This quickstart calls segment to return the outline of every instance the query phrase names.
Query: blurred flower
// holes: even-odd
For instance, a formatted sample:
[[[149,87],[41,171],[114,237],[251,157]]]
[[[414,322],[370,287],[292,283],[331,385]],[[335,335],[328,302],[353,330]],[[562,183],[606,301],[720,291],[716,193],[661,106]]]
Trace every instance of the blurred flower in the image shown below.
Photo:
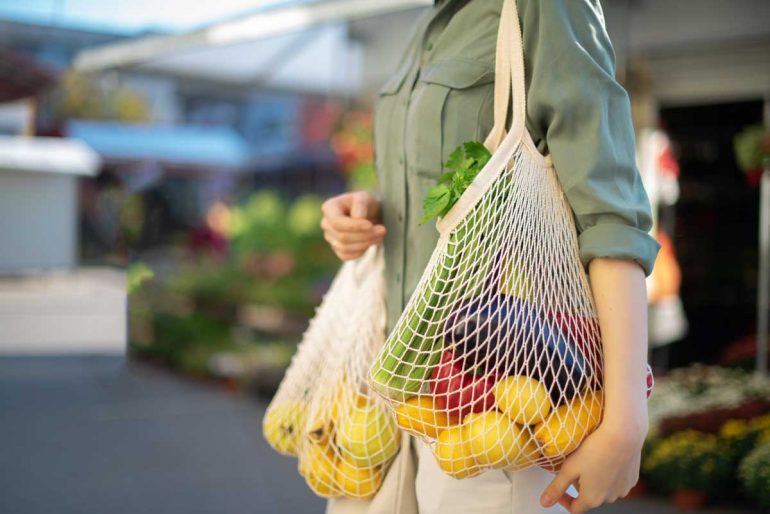
[[[357,110],[346,113],[343,117],[340,128],[332,139],[332,147],[337,156],[343,171],[348,177],[349,189],[373,189],[376,184],[376,176],[373,165],[373,148],[372,117],[370,111]]]
[[[210,229],[225,237],[230,237],[232,229],[232,215],[230,207],[222,201],[216,201],[209,208],[206,215],[206,223]]]

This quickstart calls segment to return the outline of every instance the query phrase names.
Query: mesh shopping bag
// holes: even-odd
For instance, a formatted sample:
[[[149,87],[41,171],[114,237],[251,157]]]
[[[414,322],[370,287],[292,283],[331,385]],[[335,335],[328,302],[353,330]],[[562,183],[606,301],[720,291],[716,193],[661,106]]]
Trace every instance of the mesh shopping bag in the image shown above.
[[[362,499],[371,497],[380,487],[386,468],[398,450],[400,434],[385,402],[366,388],[366,379],[372,363],[383,344],[385,323],[383,260],[381,247],[372,247],[357,261],[345,263],[336,277],[304,336],[296,354],[264,418],[263,429],[266,438],[278,452],[298,456],[300,473],[314,493],[326,497],[343,496]]]
[[[520,30],[515,0],[505,0],[497,40],[494,126],[484,145],[494,153],[458,201],[438,222],[439,240],[420,282],[370,370],[370,385],[390,403],[400,427],[430,443],[441,470],[460,479],[490,468],[520,469],[533,465],[551,467],[560,463],[598,424],[602,415],[602,348],[596,313],[587,277],[579,258],[576,226],[550,159],[539,154],[525,126],[524,70]],[[506,134],[505,122],[512,93],[512,126]]]

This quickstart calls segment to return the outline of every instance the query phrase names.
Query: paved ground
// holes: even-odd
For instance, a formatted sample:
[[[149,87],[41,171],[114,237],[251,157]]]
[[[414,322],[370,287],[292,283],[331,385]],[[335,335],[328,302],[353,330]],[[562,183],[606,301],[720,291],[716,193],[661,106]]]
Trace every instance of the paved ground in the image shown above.
[[[258,424],[265,406],[211,387],[191,383],[139,364],[124,364],[121,358],[5,358],[0,360],[0,514],[137,514],[322,513],[324,503],[312,495],[296,472],[295,460],[279,456],[264,443]]]
[[[322,514],[324,502],[313,496],[296,473],[295,461],[275,454],[261,438],[259,424],[265,405],[215,388],[190,382],[142,364],[127,364],[119,357],[38,357],[34,358],[0,358],[0,513],[5,514],[315,514]],[[623,501],[596,511],[600,514],[672,514],[678,512],[661,501]],[[733,514],[737,511],[707,510],[710,514]]]

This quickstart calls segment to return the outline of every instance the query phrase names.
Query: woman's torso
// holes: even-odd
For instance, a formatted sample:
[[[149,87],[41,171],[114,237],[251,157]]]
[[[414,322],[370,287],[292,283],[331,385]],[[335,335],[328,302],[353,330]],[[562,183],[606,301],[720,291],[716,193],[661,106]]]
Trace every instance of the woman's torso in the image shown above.
[[[374,117],[375,166],[378,171],[383,204],[384,222],[388,232],[384,242],[388,296],[388,328],[393,326],[413,291],[430,257],[438,236],[434,223],[419,224],[424,196],[435,185],[449,154],[464,141],[483,140],[492,128],[495,48],[502,0],[444,0],[438,2],[418,22],[403,59],[397,70],[380,90],[376,101]]]

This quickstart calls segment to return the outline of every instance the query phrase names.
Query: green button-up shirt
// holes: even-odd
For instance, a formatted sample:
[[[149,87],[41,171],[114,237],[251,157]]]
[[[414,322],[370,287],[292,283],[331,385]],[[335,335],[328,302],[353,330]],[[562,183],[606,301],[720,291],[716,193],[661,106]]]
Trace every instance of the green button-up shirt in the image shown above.
[[[615,54],[605,28],[600,0],[518,0],[517,6],[522,29],[527,97],[527,127],[540,152],[551,154],[561,185],[573,210],[579,236],[580,255],[584,265],[597,256],[634,259],[650,274],[659,245],[648,233],[652,223],[650,206],[636,166],[634,136],[628,94],[615,78]],[[388,231],[384,242],[388,296],[388,329],[392,328],[413,291],[433,251],[438,235],[434,223],[419,225],[424,195],[435,185],[450,152],[466,140],[483,140],[492,128],[495,48],[502,0],[440,0],[419,19],[398,69],[379,91],[374,114],[375,165],[379,178],[385,225]]]

